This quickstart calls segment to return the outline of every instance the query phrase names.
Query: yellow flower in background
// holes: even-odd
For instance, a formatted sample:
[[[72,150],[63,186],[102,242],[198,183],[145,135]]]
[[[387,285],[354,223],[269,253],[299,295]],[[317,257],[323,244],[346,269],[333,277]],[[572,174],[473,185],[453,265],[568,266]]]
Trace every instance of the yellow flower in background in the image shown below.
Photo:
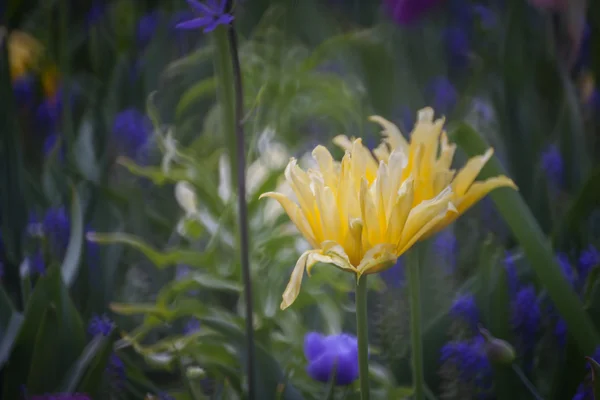
[[[375,157],[386,163],[392,153],[398,151],[404,154],[403,162],[407,164],[402,174],[403,178],[411,175],[415,182],[414,206],[422,201],[436,196],[448,187],[452,190],[451,200],[458,212],[449,214],[437,224],[431,233],[437,232],[447,226],[490,192],[496,188],[503,187],[517,188],[513,181],[505,176],[493,177],[481,182],[474,182],[481,170],[493,155],[493,148],[488,149],[485,154],[469,159],[465,166],[457,172],[451,166],[456,148],[455,144],[449,143],[446,133],[443,129],[444,121],[443,117],[434,121],[434,111],[430,108],[425,108],[419,111],[417,121],[408,143],[394,124],[378,116],[374,116],[369,119],[382,126],[384,139],[382,144],[374,150]]]
[[[18,31],[12,31],[8,39],[8,48],[11,72],[11,76],[13,80],[20,78],[32,69],[37,69],[42,54],[44,49],[41,43],[32,36],[24,32]]]
[[[443,131],[443,119],[433,121],[433,109],[427,108],[419,111],[419,118],[409,144],[395,125],[378,116],[370,118],[384,127],[384,142],[372,152],[362,145],[361,139],[351,140],[344,136],[337,136],[333,141],[347,151],[341,162],[336,162],[325,147],[317,145],[312,154],[318,166],[316,170],[303,171],[292,158],[285,171],[285,176],[297,199],[298,204],[282,193],[270,192],[260,196],[276,199],[312,248],[302,254],[297,262],[283,296],[282,309],[289,307],[299,294],[304,270],[310,275],[312,267],[319,262],[333,265],[358,276],[379,272],[393,265],[398,258],[418,241],[433,234],[457,218],[460,214],[494,188],[502,186],[516,187],[507,177],[493,178],[481,183],[473,181],[492,154],[491,149],[483,156],[472,158],[458,174],[450,168],[455,149]]]

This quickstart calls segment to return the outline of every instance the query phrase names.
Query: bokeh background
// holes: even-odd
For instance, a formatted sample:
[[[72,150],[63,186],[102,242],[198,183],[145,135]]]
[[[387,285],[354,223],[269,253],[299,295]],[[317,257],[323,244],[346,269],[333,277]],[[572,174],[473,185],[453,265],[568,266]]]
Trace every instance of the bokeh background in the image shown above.
[[[600,76],[600,4],[581,0],[421,0],[238,0],[233,11],[243,78],[250,238],[258,399],[356,398],[357,384],[336,385],[308,371],[303,341],[307,332],[355,334],[353,279],[334,268],[316,268],[293,307],[280,311],[281,295],[297,258],[308,247],[276,203],[258,199],[260,193],[281,188],[283,171],[291,156],[310,166],[313,146],[324,144],[340,157],[331,140],[340,134],[362,138],[371,149],[380,142],[380,127],[367,119],[376,114],[393,121],[408,138],[419,109],[429,106],[446,119],[446,129],[463,150],[470,142],[454,132],[468,130],[492,145],[501,167],[518,185],[523,207],[504,206],[501,213],[489,197],[432,240],[422,271],[425,375],[429,399],[593,399],[590,370],[584,358],[599,334],[568,328],[537,271],[545,256],[525,248],[536,240],[553,253],[568,289],[578,297],[577,310],[600,331],[600,294],[597,289],[600,240],[600,98],[595,78]],[[178,29],[176,25],[195,16],[185,0],[4,0],[0,6],[0,222],[0,398],[10,400],[57,393],[77,393],[95,399],[236,399],[245,397],[244,307],[235,182],[231,174],[235,142],[226,132],[219,76],[225,65],[218,57],[219,36],[212,32]],[[407,301],[402,260],[373,280],[369,296],[370,352],[373,397],[384,399],[410,398],[411,384]],[[512,345],[518,357],[512,365],[498,367],[477,331],[478,323]],[[188,181],[198,200],[193,213],[185,213],[175,197],[175,184]],[[465,163],[466,153],[459,149],[457,164]],[[504,222],[511,215],[525,226]],[[539,228],[544,237],[526,234]]]

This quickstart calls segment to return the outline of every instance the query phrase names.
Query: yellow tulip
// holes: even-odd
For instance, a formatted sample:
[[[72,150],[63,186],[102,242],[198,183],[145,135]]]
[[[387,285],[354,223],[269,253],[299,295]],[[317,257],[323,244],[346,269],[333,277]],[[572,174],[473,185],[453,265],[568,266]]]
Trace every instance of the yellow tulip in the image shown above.
[[[299,203],[280,193],[270,192],[260,196],[276,199],[312,248],[300,256],[283,295],[282,309],[289,307],[299,294],[304,270],[310,275],[312,267],[319,262],[333,265],[358,276],[379,272],[393,265],[397,259],[418,241],[429,236],[455,219],[459,214],[496,186],[515,186],[508,178],[500,177],[480,183],[472,184],[482,166],[492,154],[470,160],[466,167],[453,179],[455,173],[449,169],[456,146],[448,144],[446,135],[442,133],[443,120],[432,121],[433,113],[432,109],[423,109],[409,144],[394,125],[380,117],[370,118],[384,127],[384,141],[372,154],[359,139],[351,140],[344,136],[337,136],[333,141],[347,151],[341,162],[336,162],[325,147],[317,146],[312,153],[319,169],[304,171],[298,166],[295,159],[291,159],[285,171],[285,176]],[[441,151],[438,157],[438,140],[441,145]]]

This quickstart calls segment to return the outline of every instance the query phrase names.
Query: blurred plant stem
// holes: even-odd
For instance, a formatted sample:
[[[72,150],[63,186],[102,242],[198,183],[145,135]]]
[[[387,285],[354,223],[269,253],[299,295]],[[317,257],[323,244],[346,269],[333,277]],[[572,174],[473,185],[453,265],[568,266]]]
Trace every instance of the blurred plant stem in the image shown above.
[[[406,271],[408,275],[408,284],[411,319],[410,320],[411,335],[412,355],[412,364],[414,395],[414,400],[424,400],[424,386],[423,363],[422,341],[421,330],[420,270],[419,245],[416,245],[409,251]]]
[[[359,367],[360,386],[361,400],[369,400],[369,377],[368,354],[368,329],[367,306],[367,275],[363,275],[357,279],[356,296],[356,315],[357,329],[358,345]]]
[[[249,261],[249,248],[247,206],[246,200],[245,139],[242,122],[244,117],[243,104],[243,92],[241,70],[239,59],[236,33],[233,22],[230,26],[218,26],[213,35],[215,68],[218,85],[219,102],[221,109],[221,127],[225,133],[229,152],[229,156],[232,174],[232,181],[237,178],[237,190],[239,227],[240,255],[244,288],[247,357],[248,395],[249,400],[255,400],[255,374],[254,363],[255,355],[254,342],[253,303],[252,286]],[[226,9],[231,13],[232,1],[228,1]]]
[[[70,78],[69,51],[69,41],[71,33],[69,30],[69,7],[68,0],[60,0],[59,20],[60,38],[59,62],[60,66],[61,82],[60,102],[62,107],[61,112],[63,133],[67,146],[67,157],[71,157],[74,144],[76,139],[73,131],[70,99],[71,95]]]

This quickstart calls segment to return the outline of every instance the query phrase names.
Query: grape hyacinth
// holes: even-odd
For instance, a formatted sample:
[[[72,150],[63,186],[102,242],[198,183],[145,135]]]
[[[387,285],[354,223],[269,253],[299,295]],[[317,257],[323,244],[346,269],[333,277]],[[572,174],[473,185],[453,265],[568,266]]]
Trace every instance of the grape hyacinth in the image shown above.
[[[157,11],[153,11],[142,16],[139,20],[136,27],[136,41],[139,48],[143,48],[147,46],[154,36],[157,30],[160,20],[160,16]]]
[[[405,284],[405,270],[404,259],[403,257],[399,257],[394,266],[381,272],[380,276],[385,283],[388,288],[399,288]]]
[[[114,323],[105,315],[100,316],[94,315],[90,320],[88,327],[88,333],[92,336],[101,335],[108,336],[114,327]]]
[[[358,345],[356,337],[348,334],[342,334],[327,336],[314,332],[310,332],[305,336],[304,345],[304,352],[308,362],[307,371],[308,375],[314,380],[325,383],[329,382],[335,367],[335,381],[336,385],[348,385],[355,381],[358,377],[359,372],[358,359]]]
[[[420,20],[423,16],[429,12],[439,4],[442,3],[442,0],[385,0],[384,3],[392,19],[397,23],[401,25],[410,25]]]
[[[542,153],[541,160],[542,168],[547,178],[551,184],[555,187],[559,187],[563,180],[563,176],[564,164],[560,151],[556,145],[551,145]]]
[[[39,248],[36,252],[28,257],[27,261],[29,268],[29,273],[31,274],[35,273],[41,275],[45,275],[46,267],[42,251]]]
[[[430,97],[433,98],[431,102],[434,109],[442,114],[448,115],[454,108],[458,101],[458,92],[450,81],[445,77],[441,76],[434,79],[429,86]]]
[[[113,137],[120,151],[127,156],[133,158],[140,156],[140,152],[147,143],[152,132],[152,125],[149,118],[134,108],[130,108],[123,111],[116,115],[113,124]]]
[[[462,394],[461,398],[484,398],[491,388],[492,384],[492,368],[491,363],[486,353],[485,341],[480,335],[470,340],[464,341],[453,341],[448,343],[442,347],[440,359],[442,366],[441,373],[447,385],[451,385]]]
[[[458,250],[458,244],[456,238],[454,234],[451,230],[446,229],[438,234],[435,239],[434,244],[434,249],[436,254],[441,261],[448,267],[446,272],[450,274],[454,272],[456,268],[456,254]]]
[[[450,309],[450,315],[464,323],[471,329],[475,331],[479,322],[479,311],[475,302],[475,297],[471,294],[466,294],[456,298]]]
[[[202,3],[196,0],[187,0],[189,5],[197,15],[197,17],[177,24],[177,28],[184,29],[197,29],[202,28],[205,33],[212,32],[218,25],[228,25],[233,21],[234,17],[225,11],[227,0],[207,0],[206,3]]]
[[[69,243],[71,226],[70,225],[70,219],[64,206],[52,208],[47,211],[42,223],[44,235],[48,238],[53,255],[58,258],[62,258],[63,257]]]
[[[529,285],[519,289],[512,301],[512,310],[511,323],[518,340],[518,346],[520,353],[525,355],[526,369],[531,368],[531,357],[537,338],[540,327],[541,315],[540,307],[534,287]]]
[[[590,271],[595,267],[600,266],[600,252],[593,245],[589,245],[586,249],[581,252],[579,259],[578,270],[581,284],[584,283]]]

